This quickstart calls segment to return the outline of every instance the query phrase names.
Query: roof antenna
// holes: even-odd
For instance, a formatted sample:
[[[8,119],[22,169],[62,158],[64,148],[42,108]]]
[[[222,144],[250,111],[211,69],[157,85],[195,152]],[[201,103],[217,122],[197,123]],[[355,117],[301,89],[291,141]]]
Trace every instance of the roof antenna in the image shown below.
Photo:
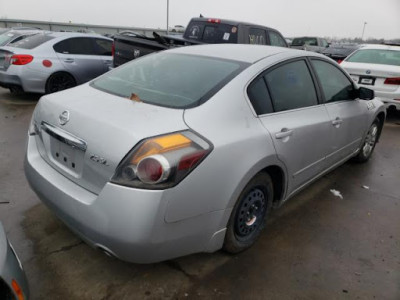
[[[205,18],[204,17],[201,13],[199,17],[201,18]]]

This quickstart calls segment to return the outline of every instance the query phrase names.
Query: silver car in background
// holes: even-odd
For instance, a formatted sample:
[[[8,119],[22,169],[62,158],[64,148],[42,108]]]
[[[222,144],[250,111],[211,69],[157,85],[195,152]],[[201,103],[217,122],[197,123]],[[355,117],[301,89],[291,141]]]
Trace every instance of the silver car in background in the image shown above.
[[[22,265],[13,248],[9,242],[4,231],[4,229],[2,225],[0,221],[0,300],[24,300],[28,299],[29,295],[28,285]]]
[[[260,235],[271,207],[277,207],[310,183],[351,158],[364,163],[370,158],[383,126],[386,111],[382,103],[374,99],[374,91],[359,87],[338,64],[321,54],[278,47],[226,44],[183,47],[148,55],[115,69],[87,84],[62,92],[42,97],[34,111],[29,131],[25,164],[25,173],[30,184],[41,200],[78,235],[89,244],[121,259],[139,263],[150,263],[198,252],[212,252],[222,248],[232,253],[243,251],[252,245]]]
[[[66,89],[86,82],[108,71],[112,61],[111,51],[112,45],[112,40],[97,34],[70,33],[62,32],[46,32],[26,38],[10,46],[0,47],[0,86],[8,88],[12,91],[19,91],[39,93],[51,93]]]

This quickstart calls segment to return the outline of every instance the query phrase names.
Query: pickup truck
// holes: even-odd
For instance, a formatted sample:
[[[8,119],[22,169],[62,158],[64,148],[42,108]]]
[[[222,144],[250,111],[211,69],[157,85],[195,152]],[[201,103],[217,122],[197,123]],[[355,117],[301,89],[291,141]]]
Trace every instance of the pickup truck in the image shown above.
[[[210,18],[192,18],[187,27],[183,35],[169,35],[161,36],[154,32],[152,38],[141,36],[133,36],[118,34],[114,36],[113,53],[113,67],[117,67],[131,60],[150,53],[176,47],[203,44],[231,43],[242,44],[256,44],[288,47],[287,43],[279,31],[263,26],[244,22]]]
[[[310,51],[321,53],[328,47],[329,47],[329,43],[323,38],[315,37],[298,37],[293,39],[290,47],[292,48]]]

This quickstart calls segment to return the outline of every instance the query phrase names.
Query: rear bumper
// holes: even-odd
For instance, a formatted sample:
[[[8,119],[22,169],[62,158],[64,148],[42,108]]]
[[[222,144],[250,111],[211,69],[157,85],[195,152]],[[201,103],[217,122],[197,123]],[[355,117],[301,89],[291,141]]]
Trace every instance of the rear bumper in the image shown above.
[[[165,190],[147,190],[135,189],[107,183],[98,195],[92,193],[74,183],[59,173],[44,161],[37,150],[35,136],[29,136],[25,164],[25,174],[32,188],[43,202],[73,231],[91,246],[103,249],[123,260],[138,263],[152,263],[202,251],[212,252],[221,248],[224,239],[225,229],[218,226],[226,215],[225,210],[217,211],[172,223],[168,223],[164,220],[168,202],[164,198]]]
[[[6,88],[11,88],[9,87],[17,86],[22,87],[22,83],[20,78],[16,75],[7,74],[6,72],[2,71],[0,71],[0,86]]]

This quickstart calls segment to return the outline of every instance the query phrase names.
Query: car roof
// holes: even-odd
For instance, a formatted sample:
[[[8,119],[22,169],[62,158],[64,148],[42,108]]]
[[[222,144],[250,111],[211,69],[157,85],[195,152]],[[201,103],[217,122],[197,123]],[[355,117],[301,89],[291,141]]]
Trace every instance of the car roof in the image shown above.
[[[197,55],[212,57],[216,58],[240,61],[250,63],[254,63],[266,57],[282,53],[292,54],[296,54],[300,56],[305,54],[315,56],[320,56],[313,53],[290,48],[270,46],[242,44],[209,44],[207,45],[199,45],[187,47],[181,47],[168,50],[171,53],[175,53]]]
[[[20,36],[21,35],[32,34],[44,32],[42,30],[38,29],[30,29],[32,30],[25,29],[21,30],[13,29],[0,33],[3,34],[11,34]]]
[[[387,45],[379,44],[364,44],[360,50],[369,49],[374,49],[391,50],[400,51],[400,46]]]
[[[93,33],[88,33],[70,32],[46,32],[45,34],[56,38],[63,37],[99,37],[107,39],[110,39],[99,34]]]
[[[247,22],[233,20],[217,18],[199,17],[196,18],[192,18],[191,21],[207,22],[209,19],[216,20],[220,20],[221,25],[222,24],[226,24],[234,26],[243,25],[247,25],[261,27],[266,28],[272,30],[277,30],[263,25]]]

